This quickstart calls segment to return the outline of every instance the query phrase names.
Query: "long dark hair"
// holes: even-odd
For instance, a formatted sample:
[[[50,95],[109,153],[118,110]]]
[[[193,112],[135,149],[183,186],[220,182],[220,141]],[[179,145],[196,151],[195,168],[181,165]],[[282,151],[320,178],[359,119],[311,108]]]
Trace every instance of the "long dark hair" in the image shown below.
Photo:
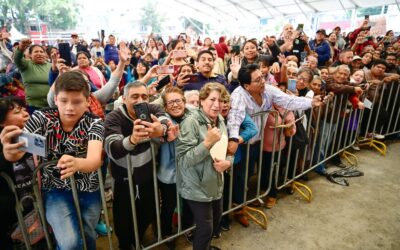
[[[5,97],[0,97],[0,123],[3,123],[5,120],[8,112],[16,107],[25,107],[26,105],[25,101],[22,99],[18,97],[14,96],[7,96]],[[0,130],[2,130],[2,126],[0,126]]]

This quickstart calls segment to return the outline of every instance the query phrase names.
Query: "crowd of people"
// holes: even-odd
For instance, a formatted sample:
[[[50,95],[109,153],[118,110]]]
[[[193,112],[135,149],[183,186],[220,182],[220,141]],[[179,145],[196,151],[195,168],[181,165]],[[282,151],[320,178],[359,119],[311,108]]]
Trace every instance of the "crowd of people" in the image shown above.
[[[70,50],[71,58],[61,58],[58,47],[35,45],[28,38],[10,45],[9,38],[1,38],[0,65],[1,82],[0,117],[1,143],[0,154],[1,170],[15,181],[19,197],[25,194],[19,186],[29,187],[31,178],[20,180],[21,168],[33,169],[42,163],[54,161],[41,172],[41,190],[47,221],[51,227],[57,249],[82,249],[82,238],[72,195],[70,176],[75,176],[87,249],[96,249],[96,227],[101,213],[98,168],[110,173],[114,181],[112,206],[115,232],[119,249],[134,249],[135,243],[131,198],[135,202],[139,240],[143,239],[146,229],[156,221],[156,210],[154,182],[158,182],[162,237],[168,237],[174,234],[173,215],[179,208],[182,213],[182,225],[184,229],[196,224],[196,229],[185,236],[193,243],[193,249],[219,249],[211,244],[212,238],[221,238],[221,231],[228,231],[233,218],[245,227],[249,226],[248,218],[240,208],[231,215],[222,216],[222,212],[228,208],[230,187],[234,204],[242,204],[247,191],[246,180],[255,174],[258,158],[253,156],[263,155],[263,162],[256,170],[261,172],[261,190],[270,190],[263,203],[266,208],[272,209],[277,201],[277,185],[270,160],[279,156],[287,161],[292,173],[297,163],[287,146],[287,139],[313,126],[314,156],[307,161],[311,167],[326,157],[326,150],[334,141],[332,135],[344,127],[340,124],[352,118],[346,117],[347,100],[354,110],[365,109],[360,131],[371,137],[383,139],[379,132],[388,125],[388,114],[383,106],[380,110],[365,108],[364,97],[377,106],[385,84],[398,84],[400,69],[400,40],[391,29],[382,37],[372,36],[369,32],[371,27],[367,18],[361,26],[345,36],[337,26],[329,34],[323,29],[318,29],[312,40],[300,29],[287,23],[279,36],[266,36],[261,39],[232,38],[222,37],[216,43],[209,37],[195,41],[183,33],[166,43],[158,36],[151,34],[146,42],[117,42],[114,35],[93,39],[90,44],[79,39],[79,34],[71,33]],[[0,178],[1,217],[4,218],[0,234],[0,245],[7,249],[12,249],[11,230],[16,221],[13,196],[6,183]],[[27,142],[14,139],[24,133],[40,135],[46,138],[46,153],[43,157],[20,150]],[[319,175],[327,175],[326,165],[321,163],[314,169]],[[379,117],[377,126],[368,126],[368,116]],[[132,175],[135,197],[131,197],[128,173]],[[324,107],[319,121],[312,114],[320,107]],[[282,133],[276,138],[275,125],[283,125]],[[304,150],[304,146],[293,143],[291,150]],[[270,111],[265,120],[254,114]],[[157,181],[153,176],[153,160],[157,166]],[[387,96],[384,92],[393,105],[399,105],[399,100]],[[305,117],[299,126],[295,122],[303,113]],[[171,249],[176,248],[173,240],[165,244]],[[340,157],[334,157],[335,164],[341,165]],[[182,207],[177,207],[177,199],[182,199]],[[250,144],[250,153],[246,154],[246,144]],[[232,177],[234,186],[228,186]],[[154,145],[156,157],[152,153]]]

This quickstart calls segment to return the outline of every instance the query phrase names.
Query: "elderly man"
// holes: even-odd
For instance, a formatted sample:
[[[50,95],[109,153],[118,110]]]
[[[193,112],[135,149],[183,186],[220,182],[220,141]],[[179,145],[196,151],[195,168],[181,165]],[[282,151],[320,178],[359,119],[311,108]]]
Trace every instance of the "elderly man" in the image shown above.
[[[282,37],[277,42],[278,46],[280,46],[280,51],[286,55],[284,56],[295,55],[300,63],[305,56],[304,55],[310,54],[310,49],[308,43],[308,38],[302,31],[301,33],[298,31],[293,29],[293,26],[290,24],[286,24],[283,28]]]
[[[111,161],[111,172],[115,181],[115,185],[113,205],[113,213],[115,224],[116,234],[119,239],[119,249],[130,249],[137,244],[133,238],[134,232],[134,227],[132,221],[132,212],[130,200],[134,198],[136,206],[136,213],[138,224],[139,237],[141,238],[149,224],[153,222],[155,215],[153,176],[152,160],[155,160],[151,152],[150,139],[162,137],[167,135],[167,126],[170,122],[161,107],[156,105],[147,104],[148,109],[148,113],[151,117],[152,122],[141,120],[135,112],[134,105],[140,103],[147,103],[149,99],[149,95],[145,84],[138,81],[125,86],[123,100],[123,105],[106,116],[105,125],[105,150]],[[127,169],[129,166],[132,170],[132,176],[135,187],[135,196],[131,198],[130,194]]]
[[[310,49],[318,54],[318,67],[325,66],[326,62],[329,61],[331,55],[330,54],[330,47],[327,41],[325,41],[326,33],[327,32],[323,29],[319,29],[316,33],[316,37],[315,39],[310,41],[309,44]]]

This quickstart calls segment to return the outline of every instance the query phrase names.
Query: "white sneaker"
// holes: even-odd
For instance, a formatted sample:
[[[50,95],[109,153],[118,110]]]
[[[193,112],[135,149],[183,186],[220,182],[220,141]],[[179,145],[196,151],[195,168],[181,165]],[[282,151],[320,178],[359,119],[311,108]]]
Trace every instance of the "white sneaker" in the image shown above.
[[[385,136],[383,135],[374,133],[373,136],[374,139],[381,140],[385,139]]]
[[[352,144],[352,149],[354,149],[356,151],[360,151],[360,148],[358,144],[354,144],[353,146]]]

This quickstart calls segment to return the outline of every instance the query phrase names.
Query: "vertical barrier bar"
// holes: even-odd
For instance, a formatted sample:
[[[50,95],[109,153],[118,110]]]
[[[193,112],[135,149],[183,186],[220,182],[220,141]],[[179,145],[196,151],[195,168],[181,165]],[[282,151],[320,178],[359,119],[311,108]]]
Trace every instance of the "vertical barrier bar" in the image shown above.
[[[374,94],[374,96],[372,102],[372,110],[371,108],[370,113],[368,119],[367,126],[365,132],[364,138],[367,138],[370,125],[372,117],[374,110],[376,107],[375,103],[379,89],[379,87],[381,86],[377,85],[377,89]]]
[[[394,104],[392,108],[389,120],[388,126],[388,130],[386,131],[386,135],[387,134],[391,133],[390,128],[392,124],[392,120],[394,115],[394,110],[395,112],[396,105],[398,98],[398,97],[400,93],[400,88],[398,84],[397,86],[397,91],[394,98],[395,98],[394,100]],[[393,132],[394,132],[396,128],[396,124],[394,122]],[[400,112],[397,113],[400,114]]]
[[[102,205],[103,210],[107,228],[107,235],[109,248],[110,250],[113,249],[112,238],[110,229],[110,225],[108,213],[105,196],[104,189],[104,180],[102,174],[101,168],[100,167],[97,171],[99,178],[100,190]]]
[[[156,163],[155,159],[156,159],[155,154],[154,143],[152,142],[150,142],[152,158],[153,176],[154,191],[155,195],[154,194],[155,199],[156,213],[157,233],[158,238],[157,236],[158,241],[161,241],[162,239],[161,227],[160,216],[159,196],[157,178],[157,174]]]
[[[9,176],[4,173],[0,173],[0,177],[1,177],[6,181],[9,188],[10,188],[14,195],[15,199],[15,211],[17,216],[19,227],[20,225],[22,235],[24,240],[25,248],[29,250],[33,249],[31,247],[30,240],[27,229],[25,223],[24,218],[22,213],[23,209],[16,191],[15,186],[12,180]]]
[[[82,240],[83,242],[83,246],[84,250],[87,250],[87,244],[82,220],[82,216],[80,208],[79,199],[77,191],[75,179],[73,174],[70,178],[71,187],[74,203],[77,213],[79,225],[81,233]]]
[[[332,130],[332,126],[333,120],[335,113],[336,107],[336,103],[338,98],[336,95],[333,102],[333,111],[332,109],[329,125],[328,135],[326,139],[324,137],[324,145],[325,149],[324,156],[326,158],[328,158],[328,155],[327,155],[330,144],[330,138]],[[329,124],[327,123],[325,123],[325,125]],[[325,128],[326,126],[324,126],[324,130]]]
[[[128,156],[127,161],[127,169],[129,188],[130,198],[132,214],[132,220],[134,228],[135,247],[136,249],[140,249],[140,242],[137,223],[135,198],[133,182],[132,162],[132,160],[130,156]]]
[[[340,136],[339,134],[341,133],[342,129],[339,131],[339,123],[341,122],[340,117],[341,114],[339,113],[342,111],[343,101],[345,97],[345,95],[344,94],[340,94],[336,97],[340,98],[339,106],[337,111],[338,118],[335,124],[331,123],[334,129],[334,133],[333,138],[331,142],[331,151],[330,155],[333,155],[335,152],[335,148],[338,135],[340,140]],[[346,100],[347,102],[347,97]],[[332,132],[332,127],[331,130]],[[343,126],[343,123],[342,124]],[[329,148],[329,145],[328,146]]]

